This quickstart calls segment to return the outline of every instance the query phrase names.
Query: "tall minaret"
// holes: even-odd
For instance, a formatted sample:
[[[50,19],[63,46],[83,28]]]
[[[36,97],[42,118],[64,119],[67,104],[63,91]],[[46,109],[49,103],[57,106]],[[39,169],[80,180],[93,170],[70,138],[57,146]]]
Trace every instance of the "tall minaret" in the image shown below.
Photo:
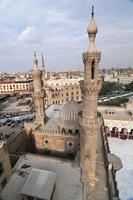
[[[46,76],[45,66],[43,54],[42,55],[42,76],[43,86],[44,88],[45,82],[45,74]]]
[[[44,97],[44,91],[42,89],[42,83],[41,79],[42,75],[41,71],[38,66],[38,61],[36,56],[36,52],[34,52],[34,61],[33,59],[34,64],[33,73],[32,71],[33,78],[33,82],[34,90],[33,94],[35,103],[36,111],[36,123],[43,125],[45,124],[46,118],[45,112]]]
[[[83,95],[83,106],[81,118],[79,121],[81,135],[80,136],[80,147],[81,151],[80,156],[80,164],[83,171],[84,172],[88,190],[89,194],[92,191],[95,185],[96,175],[96,168],[97,146],[97,137],[99,133],[99,128],[97,114],[97,106],[98,94],[101,87],[100,85],[101,85],[99,81],[98,80],[98,67],[101,56],[101,53],[96,49],[95,44],[95,40],[98,29],[97,25],[94,19],[94,8],[92,7],[91,19],[87,30],[89,37],[89,47],[87,51],[83,53],[84,71],[84,80],[81,84],[81,88]]]

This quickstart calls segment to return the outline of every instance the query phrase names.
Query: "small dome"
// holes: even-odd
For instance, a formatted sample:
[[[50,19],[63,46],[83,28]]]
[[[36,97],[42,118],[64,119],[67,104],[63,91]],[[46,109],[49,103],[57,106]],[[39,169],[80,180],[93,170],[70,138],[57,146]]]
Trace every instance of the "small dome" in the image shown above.
[[[76,102],[73,99],[64,105],[63,106],[59,114],[58,124],[60,127],[60,129],[64,128],[67,132],[70,128],[72,130],[76,130],[78,127],[78,114],[81,110],[81,105]]]
[[[88,26],[87,31],[89,35],[92,34],[96,34],[98,31],[98,27],[94,19],[92,18]]]

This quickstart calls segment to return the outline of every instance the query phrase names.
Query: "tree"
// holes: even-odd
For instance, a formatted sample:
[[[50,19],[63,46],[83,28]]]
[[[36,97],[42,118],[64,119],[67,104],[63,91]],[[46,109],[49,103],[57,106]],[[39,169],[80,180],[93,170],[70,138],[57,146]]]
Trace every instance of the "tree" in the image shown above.
[[[99,95],[101,96],[111,94],[117,91],[123,90],[122,89],[121,85],[115,82],[103,82],[102,88]]]
[[[127,92],[128,91],[133,91],[133,81],[129,84],[128,83],[125,87]]]

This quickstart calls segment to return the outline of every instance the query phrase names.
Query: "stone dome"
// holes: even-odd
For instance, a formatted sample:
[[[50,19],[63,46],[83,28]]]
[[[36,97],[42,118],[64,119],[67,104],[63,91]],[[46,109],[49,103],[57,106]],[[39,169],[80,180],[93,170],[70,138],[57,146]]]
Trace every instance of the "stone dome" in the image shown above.
[[[94,19],[92,18],[88,26],[87,31],[89,35],[92,34],[96,34],[98,31],[98,27]]]
[[[63,106],[59,114],[58,123],[59,126],[61,130],[64,129],[67,131],[72,130],[72,131],[78,129],[78,114],[81,110],[81,105],[76,102],[73,99],[71,100],[65,104]]]

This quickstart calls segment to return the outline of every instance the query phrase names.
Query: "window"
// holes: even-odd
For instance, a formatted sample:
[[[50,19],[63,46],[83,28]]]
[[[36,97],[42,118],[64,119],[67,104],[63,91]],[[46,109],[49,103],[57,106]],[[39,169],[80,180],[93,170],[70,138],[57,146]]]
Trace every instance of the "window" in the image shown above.
[[[0,163],[0,176],[2,174],[4,170],[3,169],[2,163]]]
[[[94,79],[94,73],[95,61],[93,59],[91,69],[91,79]]]
[[[45,143],[48,144],[48,140],[45,140]]]
[[[68,132],[71,136],[72,133],[72,130],[70,129],[69,128]]]
[[[69,142],[69,146],[72,146],[72,144],[73,143]]]

